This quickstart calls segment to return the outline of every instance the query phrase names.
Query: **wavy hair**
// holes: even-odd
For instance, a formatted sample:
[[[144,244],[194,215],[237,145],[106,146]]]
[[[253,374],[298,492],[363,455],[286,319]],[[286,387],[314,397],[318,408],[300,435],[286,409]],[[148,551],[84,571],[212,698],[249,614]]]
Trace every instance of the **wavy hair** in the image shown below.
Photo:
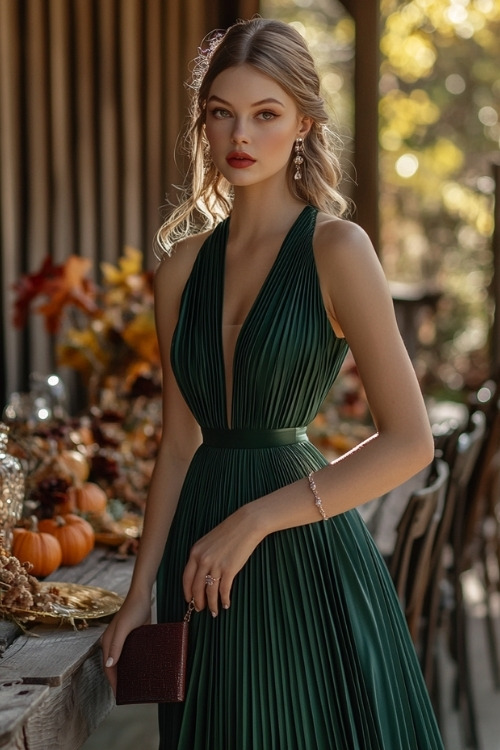
[[[218,222],[229,215],[232,207],[232,189],[230,184],[217,169],[211,160],[205,130],[206,105],[212,83],[219,74],[228,68],[247,64],[276,81],[293,100],[302,115],[311,118],[313,124],[304,141],[305,168],[300,180],[294,180],[293,151],[288,166],[287,179],[290,192],[301,200],[335,216],[341,216],[347,211],[348,203],[338,190],[342,172],[337,154],[341,141],[328,126],[329,119],[320,92],[320,83],[313,59],[301,34],[288,24],[258,17],[247,21],[239,21],[224,32],[212,32],[204,41],[195,62],[189,86],[192,92],[189,118],[184,141],[189,160],[186,184],[181,201],[157,232],[157,242],[161,253],[170,253],[174,244],[194,232],[209,230]]]

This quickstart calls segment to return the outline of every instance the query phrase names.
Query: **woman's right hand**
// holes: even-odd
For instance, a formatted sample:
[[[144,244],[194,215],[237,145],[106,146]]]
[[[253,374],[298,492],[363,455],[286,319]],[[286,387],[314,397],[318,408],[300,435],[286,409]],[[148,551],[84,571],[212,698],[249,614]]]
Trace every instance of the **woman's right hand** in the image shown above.
[[[101,644],[105,673],[116,695],[117,665],[124,642],[127,636],[133,629],[150,622],[151,616],[151,595],[133,595],[130,591],[122,606],[101,637]]]

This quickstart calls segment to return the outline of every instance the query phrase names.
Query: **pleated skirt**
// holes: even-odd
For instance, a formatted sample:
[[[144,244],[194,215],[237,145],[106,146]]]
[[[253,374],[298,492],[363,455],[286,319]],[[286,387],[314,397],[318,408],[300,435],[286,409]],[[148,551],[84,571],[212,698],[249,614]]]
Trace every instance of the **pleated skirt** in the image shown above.
[[[170,750],[444,750],[406,622],[386,566],[358,512],[353,510],[331,519],[271,534],[259,545],[234,581],[230,610],[221,610],[216,619],[207,610],[195,614],[190,623],[187,694],[185,703],[159,705],[160,749]],[[158,620],[179,621],[186,611],[181,578],[192,544],[240,506],[305,476],[325,464],[325,458],[308,442],[281,447],[257,449],[224,449],[201,446],[194,458],[185,481],[157,580]]]

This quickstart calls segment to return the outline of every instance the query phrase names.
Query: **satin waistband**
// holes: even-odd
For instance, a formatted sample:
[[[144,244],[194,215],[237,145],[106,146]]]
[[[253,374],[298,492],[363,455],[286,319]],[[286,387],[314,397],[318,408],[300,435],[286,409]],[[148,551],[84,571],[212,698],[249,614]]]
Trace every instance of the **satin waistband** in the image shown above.
[[[202,429],[203,443],[207,446],[221,448],[259,448],[276,447],[308,441],[306,427],[301,427],[297,428],[263,429]]]

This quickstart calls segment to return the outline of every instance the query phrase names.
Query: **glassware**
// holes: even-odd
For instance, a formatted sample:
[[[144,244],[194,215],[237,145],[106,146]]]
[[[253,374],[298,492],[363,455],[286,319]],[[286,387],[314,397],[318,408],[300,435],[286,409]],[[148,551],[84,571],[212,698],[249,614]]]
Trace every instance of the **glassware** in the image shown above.
[[[6,551],[10,552],[12,547],[13,529],[16,523],[22,515],[25,491],[25,477],[20,460],[7,452],[9,427],[0,421],[0,544]]]
[[[32,419],[36,422],[40,422],[49,421],[53,419],[63,420],[67,418],[66,403],[66,392],[64,384],[60,377],[55,374],[46,375],[35,372],[30,374],[30,394],[32,402]]]

